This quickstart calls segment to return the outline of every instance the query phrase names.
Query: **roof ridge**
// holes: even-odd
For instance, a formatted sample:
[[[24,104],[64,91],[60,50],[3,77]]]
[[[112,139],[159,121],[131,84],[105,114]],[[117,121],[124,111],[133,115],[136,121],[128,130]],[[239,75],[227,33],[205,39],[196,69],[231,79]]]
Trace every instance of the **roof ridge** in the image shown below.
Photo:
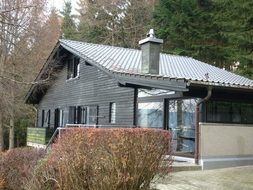
[[[103,46],[113,48],[122,49],[126,49],[134,51],[140,51],[142,50],[132,48],[117,46],[103,44],[99,44],[93,43],[82,41],[71,40],[65,39],[59,39],[59,41],[64,43],[64,41],[74,42],[77,43],[86,44],[98,46]]]
[[[73,40],[65,39],[59,39],[60,43],[61,42],[67,41],[72,42],[84,44],[87,44],[99,46],[103,46],[113,48],[122,49],[126,49],[128,50],[141,52],[141,50],[139,49],[132,48],[126,47],[116,46],[103,44],[99,44],[93,43],[82,41]],[[172,54],[166,53],[161,52],[160,55],[165,55],[178,57],[191,58],[192,58],[192,57],[181,55]]]

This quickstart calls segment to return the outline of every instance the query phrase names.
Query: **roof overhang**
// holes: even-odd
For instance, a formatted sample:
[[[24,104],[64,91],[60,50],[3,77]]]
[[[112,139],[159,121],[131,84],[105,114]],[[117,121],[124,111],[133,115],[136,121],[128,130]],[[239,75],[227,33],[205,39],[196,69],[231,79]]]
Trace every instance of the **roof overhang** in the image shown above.
[[[253,86],[249,86],[236,84],[231,84],[216,82],[200,81],[193,80],[189,80],[187,83],[187,86],[212,86],[214,88],[227,89],[243,91],[249,91],[253,93]]]
[[[83,59],[91,65],[96,67],[106,73],[110,76],[114,78],[121,84],[125,86],[129,84],[133,85],[146,87],[151,88],[155,88],[164,89],[183,92],[188,91],[186,81],[183,79],[177,79],[166,77],[156,75],[142,74],[136,74],[112,71],[102,66],[96,62],[92,59],[59,42],[58,42],[50,54],[46,62],[43,66],[31,87],[25,97],[25,103],[32,104],[37,104],[42,97],[44,93],[46,93],[47,89],[50,85],[50,83],[42,84],[38,81],[43,80],[43,76],[47,73],[48,68],[53,64],[55,64],[54,61],[57,56],[55,55],[59,54],[59,50],[62,48],[75,55]]]
[[[45,80],[46,76],[48,78],[50,77],[47,76],[51,67],[53,70],[52,74],[54,72],[56,72],[60,68],[60,70],[62,65],[57,65],[61,67],[57,67],[54,65],[56,64],[54,60],[59,59],[59,53],[61,49],[61,47],[60,42],[57,42],[57,43],[51,52],[49,56],[44,65],[43,65],[36,78],[30,87],[25,97],[25,103],[30,104],[36,104],[41,95],[45,93],[52,80],[52,76],[50,80]]]
[[[118,71],[114,71],[107,68],[103,66],[91,58],[86,55],[59,41],[54,48],[51,53],[35,80],[35,83],[31,87],[28,92],[25,98],[25,102],[28,103],[37,104],[47,89],[50,84],[46,84],[42,85],[39,82],[47,72],[49,67],[55,63],[55,58],[58,58],[59,53],[61,50],[65,50],[62,52],[69,52],[83,59],[91,65],[96,67],[110,76],[116,79],[121,86],[138,86],[150,88],[154,88],[170,90],[180,92],[187,92],[193,86],[198,86],[203,87],[208,86],[212,86],[215,88],[223,88],[229,90],[241,90],[246,91],[252,93],[253,91],[253,86],[244,86],[237,84],[229,84],[217,82],[201,81],[197,80],[193,80],[182,78],[174,78],[166,76],[159,75],[155,75],[136,73],[130,73]]]

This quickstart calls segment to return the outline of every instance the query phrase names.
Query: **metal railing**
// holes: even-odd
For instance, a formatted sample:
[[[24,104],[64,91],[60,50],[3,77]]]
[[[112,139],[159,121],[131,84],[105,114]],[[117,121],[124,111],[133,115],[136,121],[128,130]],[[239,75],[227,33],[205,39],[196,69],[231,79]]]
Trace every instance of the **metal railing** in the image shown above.
[[[79,128],[137,128],[137,126],[123,125],[104,125],[88,124],[66,124],[66,127],[58,127],[54,132],[47,144],[45,149],[46,149],[47,151],[50,146],[54,141],[58,134],[58,138],[60,138],[61,134],[61,131],[76,128],[74,127]]]
[[[130,125],[120,125],[114,124],[116,125],[112,124],[110,125],[106,125],[90,124],[66,124],[66,126],[67,128],[72,127],[77,127],[92,128],[135,128],[138,126]]]

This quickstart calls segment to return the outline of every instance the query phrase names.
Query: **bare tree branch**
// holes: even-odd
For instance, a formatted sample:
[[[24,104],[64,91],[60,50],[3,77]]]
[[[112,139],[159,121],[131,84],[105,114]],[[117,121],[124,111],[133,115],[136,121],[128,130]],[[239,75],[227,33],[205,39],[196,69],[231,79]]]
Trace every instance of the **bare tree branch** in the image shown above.
[[[14,7],[10,9],[4,10],[0,10],[0,15],[3,14],[7,13],[20,9],[28,9],[33,8],[38,6],[30,5],[25,5],[27,6]]]
[[[31,82],[17,80],[10,77],[0,75],[0,78],[10,81],[14,83],[27,85],[38,84],[44,84],[48,83],[51,79],[50,77],[47,78],[42,80]]]

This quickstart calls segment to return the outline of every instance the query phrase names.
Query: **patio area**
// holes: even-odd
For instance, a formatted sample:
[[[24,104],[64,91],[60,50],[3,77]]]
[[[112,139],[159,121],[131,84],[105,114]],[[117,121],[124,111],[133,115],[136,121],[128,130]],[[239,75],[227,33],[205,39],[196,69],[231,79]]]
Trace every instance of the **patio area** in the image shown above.
[[[243,166],[245,167],[240,167],[220,169],[213,170],[199,171],[185,171],[173,173],[169,176],[164,179],[158,180],[155,185],[154,185],[156,189],[161,190],[201,190],[205,189],[212,190],[253,190],[253,166]]]

